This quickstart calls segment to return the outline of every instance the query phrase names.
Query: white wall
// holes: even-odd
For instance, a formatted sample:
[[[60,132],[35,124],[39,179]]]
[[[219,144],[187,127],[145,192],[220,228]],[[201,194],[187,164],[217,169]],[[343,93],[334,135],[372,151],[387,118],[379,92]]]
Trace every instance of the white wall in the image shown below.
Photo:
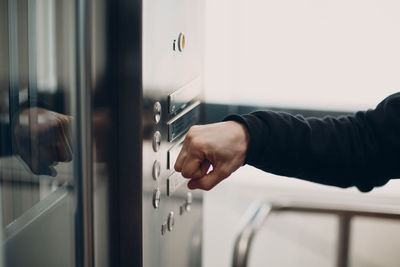
[[[210,102],[241,103],[291,107],[352,110],[372,107],[389,94],[400,90],[400,1],[392,0],[207,0],[206,51],[206,100]]]
[[[395,0],[207,0],[206,51],[206,102],[250,104],[313,109],[352,110],[372,108],[387,95],[400,90],[400,1]],[[234,237],[240,218],[248,205],[255,200],[267,197],[311,198],[316,201],[327,198],[387,204],[400,204],[400,183],[395,181],[368,194],[361,194],[354,189],[344,190],[271,175],[246,167],[205,195],[205,222],[203,261],[205,267],[229,267]],[[251,266],[334,266],[336,238],[336,219],[331,217],[289,215],[271,217],[255,244],[254,253],[251,258]],[[398,266],[400,256],[397,252],[400,248],[400,222],[359,220],[354,223],[352,239],[351,266],[369,267],[376,266]]]

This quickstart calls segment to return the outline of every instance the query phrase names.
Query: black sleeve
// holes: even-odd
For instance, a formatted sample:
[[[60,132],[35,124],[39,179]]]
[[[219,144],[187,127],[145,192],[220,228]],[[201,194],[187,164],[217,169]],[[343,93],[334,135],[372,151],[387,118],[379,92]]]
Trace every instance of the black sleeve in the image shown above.
[[[360,191],[366,192],[372,190],[376,186],[384,185],[392,178],[400,178],[400,92],[388,97],[373,110],[361,111],[349,116],[316,118],[305,118],[299,115],[294,116],[283,112],[259,111],[245,115],[231,115],[223,119],[238,121],[247,127],[250,139],[245,163],[271,173],[290,177],[294,177],[323,184],[344,187],[357,186]]]

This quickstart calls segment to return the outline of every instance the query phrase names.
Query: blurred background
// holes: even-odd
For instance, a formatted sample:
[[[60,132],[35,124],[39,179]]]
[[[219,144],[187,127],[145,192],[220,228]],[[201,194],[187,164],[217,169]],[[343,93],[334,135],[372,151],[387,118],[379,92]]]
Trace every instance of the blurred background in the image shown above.
[[[280,1],[265,0],[207,0],[206,5],[205,99],[208,105],[219,111],[219,116],[232,112],[243,112],[265,108],[281,110],[308,115],[342,114],[375,107],[383,98],[400,89],[400,15],[400,2],[393,0],[287,0]],[[204,266],[230,266],[235,236],[239,228],[241,217],[250,203],[263,199],[311,199],[317,202],[327,200],[357,203],[399,205],[400,201],[400,183],[395,179],[382,188],[377,188],[365,195],[352,188],[344,190],[264,173],[246,165],[205,195],[205,210],[203,260]],[[250,256],[250,266],[335,266],[338,220],[336,216],[286,213],[271,216],[255,239]],[[390,220],[357,218],[352,221],[350,240],[350,266],[399,266],[400,256],[397,252],[400,247],[400,223]],[[206,114],[216,120],[221,119],[212,114]],[[221,108],[225,103],[229,108]]]

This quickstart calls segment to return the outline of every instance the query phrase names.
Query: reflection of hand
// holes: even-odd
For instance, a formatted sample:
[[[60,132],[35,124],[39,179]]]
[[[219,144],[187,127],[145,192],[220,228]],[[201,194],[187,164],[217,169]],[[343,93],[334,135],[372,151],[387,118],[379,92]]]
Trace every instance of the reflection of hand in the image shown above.
[[[243,164],[245,160],[248,144],[248,134],[247,130],[242,124],[232,121],[218,123],[201,126],[195,126],[190,129],[186,137],[182,148],[175,165],[175,170],[182,173],[185,178],[191,178],[188,185],[189,189],[198,189],[209,190],[226,178]],[[213,168],[212,172],[207,173],[211,164]]]
[[[66,162],[72,160],[72,152],[71,131],[70,127],[71,123],[71,117],[44,109],[40,108],[30,108],[21,111],[18,120],[14,126],[17,149],[17,151],[21,157],[29,167],[34,174],[41,175],[48,175],[55,176],[56,172],[53,166],[58,162]]]

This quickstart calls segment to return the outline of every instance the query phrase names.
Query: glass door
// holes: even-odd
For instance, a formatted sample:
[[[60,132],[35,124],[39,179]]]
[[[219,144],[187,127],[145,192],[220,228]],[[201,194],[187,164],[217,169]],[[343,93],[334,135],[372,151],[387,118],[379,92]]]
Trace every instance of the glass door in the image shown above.
[[[1,245],[0,266],[92,266],[91,238],[92,224],[90,185],[90,159],[89,126],[85,127],[85,118],[90,114],[90,105],[85,106],[87,95],[85,61],[85,6],[83,1],[57,0],[0,0],[0,205]]]

